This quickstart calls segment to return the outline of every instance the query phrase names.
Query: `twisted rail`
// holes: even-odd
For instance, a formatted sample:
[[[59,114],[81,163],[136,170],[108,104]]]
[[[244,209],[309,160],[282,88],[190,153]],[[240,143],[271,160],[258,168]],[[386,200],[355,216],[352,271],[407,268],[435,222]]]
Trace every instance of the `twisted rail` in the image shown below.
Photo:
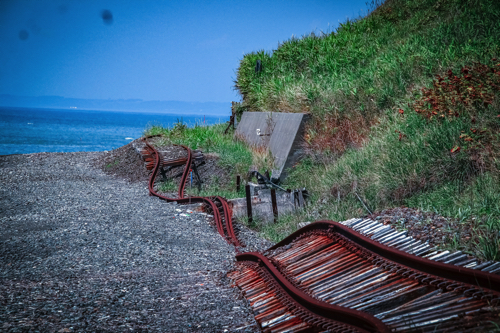
[[[232,244],[237,248],[242,246],[242,245],[236,236],[232,224],[232,212],[227,201],[223,198],[219,196],[207,197],[202,197],[194,196],[187,198],[185,196],[185,187],[192,162],[192,154],[191,149],[183,145],[179,145],[187,151],[187,157],[183,174],[182,175],[178,190],[178,198],[169,198],[158,193],[154,188],[155,180],[162,164],[162,158],[158,151],[153,146],[147,142],[147,138],[143,138],[146,148],[154,160],[154,167],[149,179],[148,186],[150,194],[168,202],[177,202],[181,204],[194,203],[203,203],[208,206],[212,210],[216,227],[219,233],[228,243]]]
[[[226,200],[218,196],[185,198],[185,187],[192,161],[192,154],[190,148],[180,145],[188,152],[178,191],[178,198],[172,198],[161,195],[154,188],[155,181],[163,161],[158,151],[144,139],[147,151],[152,156],[154,165],[148,184],[150,194],[168,202],[175,201],[182,204],[193,202],[203,203],[212,210],[216,227],[220,235],[236,247],[237,259],[246,270],[242,273],[232,272],[233,279],[245,292],[256,312],[261,328],[265,331],[307,331],[316,332],[322,329],[338,332],[385,332],[407,330],[425,331],[432,328],[434,324],[430,319],[435,318],[439,311],[430,315],[417,315],[415,323],[400,322],[406,308],[420,302],[417,309],[427,297],[432,304],[441,292],[451,299],[459,300],[460,305],[443,309],[442,331],[486,328],[482,323],[490,320],[496,312],[483,309],[500,304],[500,277],[486,272],[422,258],[383,244],[369,237],[362,235],[339,223],[331,221],[318,221],[300,229],[263,253],[239,253],[240,243],[234,232],[231,216],[232,212]],[[384,284],[389,289],[401,285],[411,286],[408,291],[400,290],[393,302],[400,304],[396,310],[387,311],[388,302],[383,297],[367,306],[362,306],[358,299],[380,298],[379,289],[385,289]],[[324,298],[325,292],[317,293],[319,289],[325,290],[322,283],[335,281],[342,276],[344,280],[338,283],[346,291],[330,293],[330,300]],[[381,287],[373,285],[374,278],[385,280]],[[344,287],[346,273],[354,276]],[[344,303],[332,304],[334,299],[342,299]],[[362,289],[363,285],[370,286],[368,290]],[[309,270],[317,272],[310,276]],[[458,322],[450,322],[456,318]]]
[[[427,281],[442,288],[459,291],[472,290],[481,291],[481,297],[500,303],[500,276],[485,272],[435,261],[409,254],[389,246],[384,245],[358,233],[337,222],[332,221],[322,220],[308,225],[291,234],[268,250],[274,250],[287,245],[296,239],[309,232],[320,231],[326,231],[332,236],[339,237],[348,243],[351,249],[374,261],[379,265],[398,271],[405,276],[412,276],[424,283]]]
[[[293,286],[270,264],[267,259],[259,254],[250,253],[243,255],[237,259],[246,258],[249,262],[256,258],[259,263],[264,263],[265,269],[258,270],[264,280],[276,290],[287,307],[299,318],[313,327],[321,327],[349,332],[358,332],[362,333],[373,332],[389,332],[383,324],[375,318],[362,312],[329,305],[325,303],[317,301]],[[189,173],[190,166],[192,162],[192,152],[187,146],[179,145],[187,151],[187,157],[178,190],[178,198],[171,198],[160,194],[154,189],[155,180],[163,163],[161,155],[152,145],[147,142],[147,138],[143,138],[146,148],[153,159],[154,166],[148,182],[148,186],[150,194],[168,202],[177,202],[183,204],[191,202],[199,202],[208,205],[213,212],[215,224],[220,235],[237,248],[241,245],[234,232],[231,216],[232,212],[226,200],[220,196],[208,197],[185,197],[185,186]],[[221,213],[218,206],[222,209]]]
[[[253,300],[258,299],[256,311],[276,312],[277,307],[261,310],[260,298],[266,298],[270,288],[264,290],[256,286],[265,283],[270,286],[277,285],[297,303],[306,306],[315,316],[295,314],[291,305],[290,312],[302,318],[301,324],[326,329],[332,329],[336,332],[353,330],[376,332],[477,332],[490,331],[494,322],[498,322],[500,295],[500,276],[485,272],[427,259],[412,255],[363,235],[339,223],[331,221],[319,221],[308,225],[285,238],[262,254],[248,253],[236,255],[237,260],[254,274],[260,274],[262,278],[249,283],[235,273],[235,281]],[[285,326],[293,323],[290,315],[285,319],[264,317],[260,322],[264,329],[270,322]],[[273,302],[290,303],[281,296],[274,296]]]

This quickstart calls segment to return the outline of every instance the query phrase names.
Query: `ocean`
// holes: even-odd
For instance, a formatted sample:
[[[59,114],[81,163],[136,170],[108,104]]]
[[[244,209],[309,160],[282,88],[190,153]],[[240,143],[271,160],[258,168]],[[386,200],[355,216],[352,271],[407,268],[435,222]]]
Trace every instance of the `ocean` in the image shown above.
[[[166,127],[171,127],[182,119],[190,128],[196,124],[209,125],[229,121],[229,116],[206,116],[203,124],[204,116],[175,114],[131,112],[47,109],[0,107],[0,155],[36,153],[41,152],[107,151],[120,147],[141,136],[146,128],[153,125],[162,125]]]

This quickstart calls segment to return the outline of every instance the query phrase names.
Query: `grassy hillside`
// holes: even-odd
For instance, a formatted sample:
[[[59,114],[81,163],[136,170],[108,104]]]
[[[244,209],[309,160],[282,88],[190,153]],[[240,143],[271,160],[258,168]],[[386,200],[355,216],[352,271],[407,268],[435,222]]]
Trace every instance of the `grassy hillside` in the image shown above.
[[[283,217],[279,224],[264,228],[268,236],[277,240],[295,229],[297,222],[325,218],[339,220],[363,215],[367,213],[360,200],[373,212],[401,205],[431,211],[457,219],[457,228],[465,224],[473,229],[472,238],[466,240],[448,239],[448,244],[488,259],[500,259],[500,93],[500,2],[493,0],[387,0],[365,18],[346,22],[335,32],[288,40],[272,52],[261,51],[245,55],[241,61],[235,85],[243,98],[238,110],[296,112],[310,113],[312,117],[304,138],[305,158],[294,168],[286,185],[290,187],[306,186],[312,193],[312,206],[298,215]],[[256,73],[255,66],[257,59],[262,60],[262,71]]]
[[[236,190],[236,176],[240,175],[244,180],[251,165],[255,166],[262,172],[267,167],[269,156],[262,152],[254,151],[242,142],[233,140],[233,132],[225,133],[228,124],[218,124],[211,126],[202,126],[198,123],[193,127],[189,127],[180,120],[172,128],[165,128],[161,126],[153,126],[146,129],[144,135],[161,135],[162,137],[158,144],[161,145],[180,144],[185,145],[194,150],[201,149],[205,154],[209,154],[216,157],[215,165],[209,168],[211,174],[205,176],[204,183],[200,192],[196,187],[192,189],[187,188],[186,193],[198,196],[212,196],[217,195],[222,196],[228,199],[243,197],[245,196],[244,187],[243,185],[238,193]],[[163,182],[159,188],[163,191],[177,191],[178,185],[173,180]]]

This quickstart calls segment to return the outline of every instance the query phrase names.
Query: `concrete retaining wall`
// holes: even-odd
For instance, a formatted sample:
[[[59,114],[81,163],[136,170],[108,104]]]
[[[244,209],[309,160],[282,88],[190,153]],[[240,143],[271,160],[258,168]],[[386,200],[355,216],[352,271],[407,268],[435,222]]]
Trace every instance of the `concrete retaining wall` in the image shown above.
[[[286,170],[294,165],[301,158],[301,141],[303,136],[305,123],[309,115],[298,113],[255,112],[244,112],[236,130],[235,136],[245,141],[250,145],[269,149],[275,161],[275,168],[272,173],[272,180],[283,180],[286,176]]]

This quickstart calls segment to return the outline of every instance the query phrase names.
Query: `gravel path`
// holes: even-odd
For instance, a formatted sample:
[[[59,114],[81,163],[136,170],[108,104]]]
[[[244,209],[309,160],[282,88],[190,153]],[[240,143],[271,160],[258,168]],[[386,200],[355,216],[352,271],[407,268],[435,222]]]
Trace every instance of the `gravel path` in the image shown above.
[[[37,154],[0,156],[0,320],[0,332],[117,332],[121,331],[170,332],[258,332],[255,321],[247,303],[236,288],[231,288],[225,273],[233,268],[234,250],[218,234],[201,213],[186,214],[184,207],[168,204],[148,195],[146,182],[131,183],[106,174],[92,165],[92,160],[106,153],[41,153]]]

